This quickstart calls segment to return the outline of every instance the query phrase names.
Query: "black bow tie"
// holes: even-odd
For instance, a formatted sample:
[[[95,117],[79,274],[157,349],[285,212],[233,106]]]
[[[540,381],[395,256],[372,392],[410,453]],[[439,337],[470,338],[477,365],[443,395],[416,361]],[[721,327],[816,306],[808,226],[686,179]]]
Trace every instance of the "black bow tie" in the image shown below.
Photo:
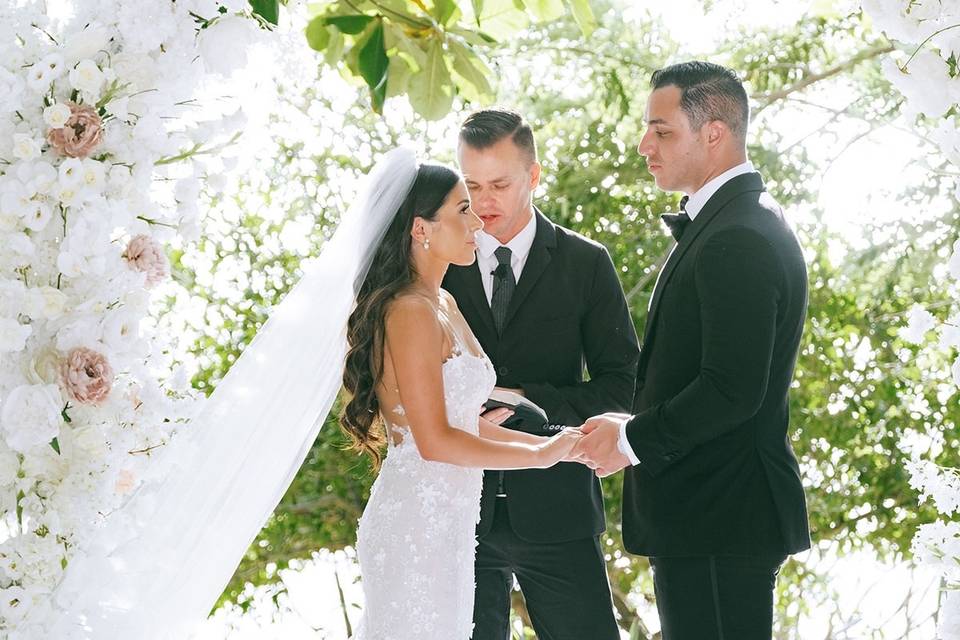
[[[692,221],[685,211],[685,206],[690,197],[684,196],[681,200],[680,205],[681,213],[677,214],[662,214],[661,218],[668,227],[675,240],[679,242],[685,230]]]

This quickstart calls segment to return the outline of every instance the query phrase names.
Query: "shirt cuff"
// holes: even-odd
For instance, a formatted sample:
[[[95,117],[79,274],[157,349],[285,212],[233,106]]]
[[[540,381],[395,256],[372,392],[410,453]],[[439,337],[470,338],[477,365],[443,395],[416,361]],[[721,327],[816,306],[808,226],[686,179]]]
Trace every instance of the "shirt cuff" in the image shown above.
[[[627,438],[626,431],[626,426],[630,419],[629,417],[620,423],[619,432],[618,448],[622,454],[626,456],[630,461],[631,465],[636,465],[640,463],[640,461],[634,452]]]

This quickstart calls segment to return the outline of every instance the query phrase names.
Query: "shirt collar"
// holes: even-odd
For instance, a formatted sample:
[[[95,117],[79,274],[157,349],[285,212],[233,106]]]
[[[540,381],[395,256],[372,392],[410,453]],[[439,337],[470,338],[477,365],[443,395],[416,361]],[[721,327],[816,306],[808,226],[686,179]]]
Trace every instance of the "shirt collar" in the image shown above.
[[[516,236],[504,245],[491,235],[483,231],[479,231],[476,236],[479,254],[485,258],[490,258],[499,246],[505,246],[510,249],[514,258],[523,260],[530,251],[536,234],[536,213],[534,212],[527,224]]]
[[[754,167],[750,161],[746,161],[729,169],[710,180],[697,191],[689,197],[684,210],[692,221],[696,217],[711,197],[727,182],[736,176],[755,171]]]

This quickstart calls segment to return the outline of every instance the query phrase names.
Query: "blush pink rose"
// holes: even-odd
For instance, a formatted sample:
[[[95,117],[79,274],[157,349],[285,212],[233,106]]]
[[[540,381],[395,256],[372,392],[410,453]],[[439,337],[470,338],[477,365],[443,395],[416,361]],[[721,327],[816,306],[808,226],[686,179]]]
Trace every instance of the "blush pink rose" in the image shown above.
[[[103,134],[102,121],[95,109],[88,105],[78,105],[74,103],[67,103],[72,113],[63,127],[49,130],[47,138],[49,143],[60,155],[78,158],[87,158],[100,143]]]
[[[104,355],[85,347],[71,349],[61,367],[61,374],[65,388],[70,396],[80,404],[100,405],[110,393],[114,376],[112,368]]]
[[[169,275],[169,264],[162,247],[158,242],[148,235],[140,234],[131,239],[123,254],[129,265],[136,270],[146,274],[146,286],[150,288],[163,281]]]

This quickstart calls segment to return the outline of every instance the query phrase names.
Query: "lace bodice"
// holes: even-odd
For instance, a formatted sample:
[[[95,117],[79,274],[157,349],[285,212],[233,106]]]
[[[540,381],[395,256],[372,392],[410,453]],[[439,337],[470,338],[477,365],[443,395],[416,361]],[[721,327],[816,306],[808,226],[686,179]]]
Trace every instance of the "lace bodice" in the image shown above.
[[[478,521],[483,470],[423,460],[405,418],[405,412],[398,401],[383,417],[398,444],[390,446],[359,524],[357,545],[365,598],[364,613],[355,640],[421,640],[425,638],[468,640],[472,631],[474,580],[475,527]],[[477,356],[455,337],[452,355],[442,364],[445,407],[450,426],[478,435],[480,409],[497,381],[493,366],[482,352]]]

